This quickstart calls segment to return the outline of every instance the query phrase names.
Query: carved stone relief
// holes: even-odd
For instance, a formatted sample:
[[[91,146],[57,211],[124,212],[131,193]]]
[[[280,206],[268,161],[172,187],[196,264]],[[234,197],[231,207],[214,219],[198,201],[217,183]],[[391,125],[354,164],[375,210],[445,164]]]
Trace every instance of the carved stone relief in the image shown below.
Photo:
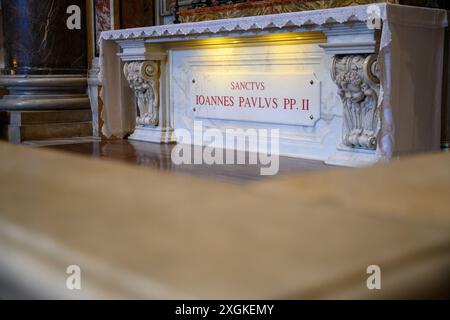
[[[132,62],[126,62],[124,66],[124,75],[135,95],[138,110],[138,114],[136,120],[136,126],[151,126],[156,127],[159,123],[159,82],[160,74],[159,61],[134,61]]]
[[[331,70],[333,81],[338,85],[338,93],[341,98],[343,105],[344,131],[343,140],[343,144],[349,147],[373,150],[377,149],[377,132],[379,116],[378,108],[379,82],[379,73],[377,59],[376,55],[373,54],[369,55],[356,55],[334,56]]]

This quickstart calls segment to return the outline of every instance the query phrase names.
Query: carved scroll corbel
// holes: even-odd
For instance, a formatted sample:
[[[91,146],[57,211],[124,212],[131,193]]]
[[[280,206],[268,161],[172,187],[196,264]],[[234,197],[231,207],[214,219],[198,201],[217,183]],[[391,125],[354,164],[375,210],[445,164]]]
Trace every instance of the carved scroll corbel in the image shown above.
[[[134,93],[137,104],[138,114],[136,118],[136,125],[141,126],[158,126],[159,122],[159,88],[160,74],[159,61],[135,61],[133,62],[126,62],[124,66],[124,75]]]
[[[379,75],[377,59],[376,55],[372,54],[370,55],[356,55],[336,56],[333,58],[331,71],[333,80],[338,87],[338,93],[341,98],[343,105],[344,131],[343,140],[343,144],[349,147],[373,150],[377,149],[377,132],[379,116],[378,107],[379,83]]]

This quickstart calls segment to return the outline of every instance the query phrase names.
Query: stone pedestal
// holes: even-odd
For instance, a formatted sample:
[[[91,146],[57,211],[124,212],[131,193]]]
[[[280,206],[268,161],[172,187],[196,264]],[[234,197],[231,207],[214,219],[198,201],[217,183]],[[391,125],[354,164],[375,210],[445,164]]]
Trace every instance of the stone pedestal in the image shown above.
[[[98,98],[99,94],[99,89],[101,86],[101,82],[99,78],[99,58],[94,58],[92,61],[92,66],[88,74],[88,84],[89,98],[91,107],[92,117],[92,125],[93,135],[97,137],[100,136],[100,118]]]
[[[64,110],[78,110],[80,114],[84,114],[84,110],[88,110],[90,105],[87,94],[86,63],[86,34],[85,28],[77,29],[70,29],[66,23],[72,13],[67,13],[67,8],[72,5],[80,7],[81,26],[85,26],[85,2],[81,0],[63,0],[59,1],[43,0],[7,0],[2,2],[2,9],[4,29],[5,67],[1,72],[0,79],[0,86],[6,89],[7,93],[0,101],[0,111],[6,113],[7,122],[2,122],[2,131],[7,139],[12,142],[20,142],[25,139],[62,138],[84,135],[91,135],[92,130],[86,131],[84,123],[91,121],[84,116],[80,118],[78,123],[73,116],[73,112],[68,112],[66,116],[59,116],[60,121],[55,121],[55,117],[48,115],[53,113],[61,115]],[[25,124],[32,127],[24,127],[24,123],[11,122],[12,118],[21,118],[21,113],[26,113],[25,118],[34,113],[40,120],[39,127],[35,124]],[[60,122],[66,118],[67,122]]]
[[[0,134],[2,138],[7,139],[13,143],[20,143],[29,140],[40,140],[56,138],[90,136],[92,133],[91,118],[91,112],[87,109],[79,109],[77,110],[62,110],[58,111],[54,110],[42,111],[8,111],[2,112],[2,117],[1,121],[9,124],[4,126]]]

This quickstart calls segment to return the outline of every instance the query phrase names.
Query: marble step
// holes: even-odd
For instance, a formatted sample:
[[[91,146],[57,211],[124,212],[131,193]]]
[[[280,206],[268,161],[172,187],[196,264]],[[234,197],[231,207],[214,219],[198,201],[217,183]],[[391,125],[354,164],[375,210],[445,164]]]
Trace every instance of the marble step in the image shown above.
[[[3,135],[9,142],[18,144],[24,141],[33,140],[39,140],[59,138],[67,138],[91,136],[92,134],[92,125],[91,121],[84,121],[82,122],[53,123],[18,125],[10,125],[4,126]]]
[[[0,116],[0,120],[2,123],[6,123],[10,125],[14,125],[18,126],[23,125],[27,125],[57,123],[65,123],[86,122],[91,121],[92,115],[90,109],[84,109],[82,110],[60,110],[44,111],[8,111],[2,112],[2,116]]]

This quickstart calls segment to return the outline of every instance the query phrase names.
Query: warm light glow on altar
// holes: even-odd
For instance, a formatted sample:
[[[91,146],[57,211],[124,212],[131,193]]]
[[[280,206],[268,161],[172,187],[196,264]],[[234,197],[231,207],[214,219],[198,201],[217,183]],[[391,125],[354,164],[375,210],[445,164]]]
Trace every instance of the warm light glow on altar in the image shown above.
[[[172,47],[184,46],[184,48],[188,46],[246,46],[255,44],[275,44],[279,45],[301,43],[322,43],[326,42],[326,35],[322,32],[311,31],[309,32],[292,32],[269,34],[246,36],[222,37],[211,37],[192,40],[180,41],[169,41],[166,43]]]

